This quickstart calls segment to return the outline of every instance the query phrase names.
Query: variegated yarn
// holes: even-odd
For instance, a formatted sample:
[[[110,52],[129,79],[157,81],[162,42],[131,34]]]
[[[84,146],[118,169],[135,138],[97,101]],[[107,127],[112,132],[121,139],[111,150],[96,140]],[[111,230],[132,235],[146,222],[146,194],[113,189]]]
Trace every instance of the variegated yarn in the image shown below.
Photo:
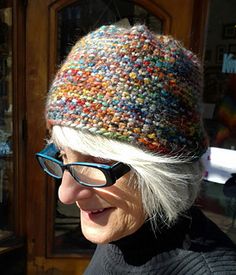
[[[64,125],[83,131],[88,131],[93,134],[129,143],[150,151],[170,155],[180,155],[194,158],[198,158],[206,151],[207,141],[201,119],[201,103],[202,83],[200,66],[196,57],[172,38],[168,36],[152,34],[145,26],[135,26],[129,29],[113,26],[103,26],[79,40],[73,48],[53,81],[48,97],[46,114],[49,125]]]

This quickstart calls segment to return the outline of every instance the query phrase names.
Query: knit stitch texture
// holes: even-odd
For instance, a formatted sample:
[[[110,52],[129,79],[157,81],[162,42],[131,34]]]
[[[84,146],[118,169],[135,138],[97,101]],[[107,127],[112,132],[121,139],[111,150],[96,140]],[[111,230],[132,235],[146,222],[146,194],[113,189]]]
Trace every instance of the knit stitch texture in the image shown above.
[[[155,35],[144,26],[135,26],[129,29],[113,26],[103,26],[79,40],[72,49],[70,53],[58,72],[51,86],[47,102],[46,114],[49,125],[60,125],[72,127],[77,129],[135,145],[150,151],[168,155],[198,158],[205,152],[207,145],[207,139],[203,127],[201,117],[201,98],[202,88],[201,69],[197,58],[172,37],[161,35]]]

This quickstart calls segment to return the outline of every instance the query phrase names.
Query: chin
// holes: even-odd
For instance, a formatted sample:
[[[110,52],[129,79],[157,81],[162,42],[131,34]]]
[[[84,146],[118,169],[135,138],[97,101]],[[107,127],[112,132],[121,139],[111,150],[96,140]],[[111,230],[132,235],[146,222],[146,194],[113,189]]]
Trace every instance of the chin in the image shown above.
[[[106,244],[111,242],[115,240],[115,239],[110,236],[111,237],[109,237],[104,234],[104,236],[99,234],[100,233],[94,234],[90,234],[92,233],[84,232],[82,229],[82,232],[85,238],[91,242],[95,244]]]
[[[85,238],[91,242],[97,244],[106,244],[111,242],[116,241],[124,237],[122,234],[117,234],[119,233],[113,234],[115,233],[109,230],[107,231],[105,228],[97,229],[93,227],[94,228],[90,228],[84,227],[82,225],[82,232]]]

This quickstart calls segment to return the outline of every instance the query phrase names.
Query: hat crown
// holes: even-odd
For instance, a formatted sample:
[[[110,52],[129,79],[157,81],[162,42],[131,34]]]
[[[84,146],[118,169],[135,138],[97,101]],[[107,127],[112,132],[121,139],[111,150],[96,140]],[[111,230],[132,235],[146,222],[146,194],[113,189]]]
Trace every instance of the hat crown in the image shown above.
[[[148,150],[164,154],[185,156],[197,158],[206,150],[207,142],[201,119],[201,107],[202,77],[200,65],[196,57],[170,36],[156,35],[149,31],[146,26],[140,25],[129,29],[113,26],[104,26],[88,34],[77,42],[58,72],[52,84],[48,98],[46,115],[50,124],[64,125],[106,137],[130,143]]]

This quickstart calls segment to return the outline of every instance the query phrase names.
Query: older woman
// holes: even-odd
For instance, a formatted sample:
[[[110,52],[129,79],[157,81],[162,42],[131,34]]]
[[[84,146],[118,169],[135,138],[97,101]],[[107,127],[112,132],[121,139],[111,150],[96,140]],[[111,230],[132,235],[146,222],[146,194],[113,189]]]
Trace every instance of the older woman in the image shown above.
[[[153,34],[144,26],[135,26],[129,29],[112,26],[103,26],[78,41],[59,70],[49,92],[46,110],[46,119],[51,132],[51,143],[37,155],[43,170],[55,178],[62,179],[59,191],[59,199],[66,204],[76,203],[80,211],[82,232],[87,239],[99,245],[85,274],[221,274],[236,274],[236,252],[233,244],[224,234],[197,209],[192,206],[197,195],[203,172],[200,158],[207,148],[207,141],[201,118],[202,73],[197,58],[172,38],[167,36]]]

